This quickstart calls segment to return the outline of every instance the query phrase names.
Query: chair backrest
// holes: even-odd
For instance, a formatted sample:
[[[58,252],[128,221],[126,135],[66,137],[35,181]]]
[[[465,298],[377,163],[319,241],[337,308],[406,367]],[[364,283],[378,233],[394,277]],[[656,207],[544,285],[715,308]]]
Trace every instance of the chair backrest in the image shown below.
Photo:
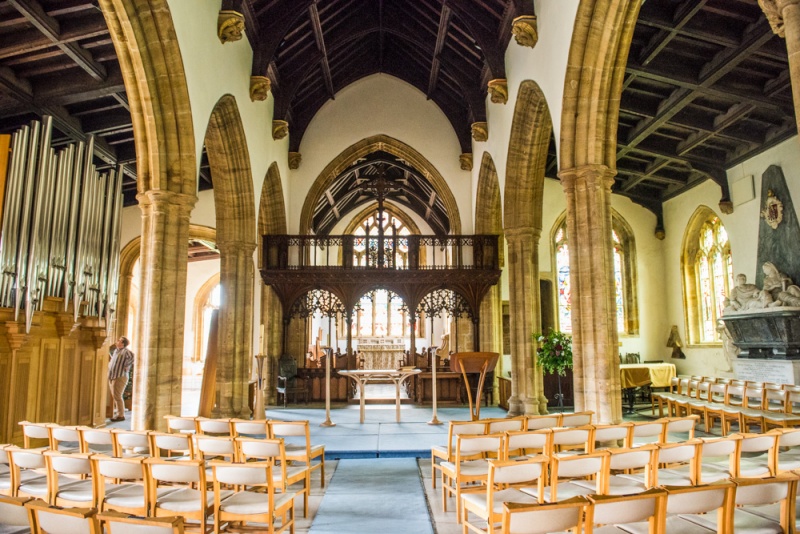
[[[666,498],[666,491],[656,488],[637,494],[619,496],[593,495],[587,497],[591,503],[586,512],[586,532],[593,532],[591,525],[619,524],[640,522],[653,519],[656,524],[661,526],[650,531],[658,533],[664,531],[664,524],[663,507],[660,502]]]
[[[534,430],[554,428],[561,426],[561,414],[550,414],[548,415],[528,416],[526,423],[526,430]]]
[[[505,433],[503,458],[508,459],[515,456],[521,456],[533,454],[543,454],[548,455],[552,453],[552,430],[546,430],[524,431],[513,431]]]
[[[670,378],[669,391],[671,393],[675,393],[678,389],[680,378],[676,376]]]
[[[727,517],[730,513],[729,507],[732,502],[732,494],[736,487],[731,481],[720,481],[715,483],[692,486],[669,486],[663,487],[667,493],[666,513],[670,515],[685,514],[701,514],[711,512],[715,510],[720,510],[722,517]]]
[[[175,434],[156,432],[150,432],[148,436],[150,440],[150,455],[153,457],[162,457],[162,450],[167,452],[166,456],[171,456],[175,453],[194,458],[194,446],[191,434]]]
[[[115,429],[112,432],[113,452],[114,456],[121,457],[127,454],[138,455],[146,455],[150,454],[150,447],[149,432],[145,431],[131,431]]]
[[[687,395],[687,392],[689,387],[689,383],[690,379],[685,377],[679,379],[678,387],[677,389],[677,393],[681,395]]]
[[[82,534],[102,534],[96,515],[96,510],[92,508],[66,508],[52,507],[41,501],[32,501],[26,504],[33,516],[33,522],[36,527],[34,532],[39,533]]]
[[[283,439],[235,438],[235,443],[238,461],[244,462],[252,459],[261,460],[279,460],[285,463],[285,451]]]
[[[736,485],[735,502],[736,506],[758,506],[771,504],[785,500],[792,496],[793,490],[792,485],[797,483],[797,475],[789,474],[784,474],[776,477],[758,478],[735,478],[731,481]]]
[[[524,430],[526,421],[524,417],[514,417],[516,418],[490,419],[486,420],[486,433],[490,434],[497,433],[501,433],[507,431],[513,431]]]
[[[503,504],[502,529],[502,534],[544,534],[552,532],[559,532],[572,529],[576,532],[582,532],[584,510],[589,502],[582,497],[575,497],[556,503],[550,504],[534,505],[508,502]]]
[[[307,420],[303,421],[277,421],[269,420],[270,437],[279,437],[302,436],[308,438],[310,433],[309,423]]]
[[[297,375],[297,363],[294,358],[284,355],[286,357],[281,357],[278,362],[278,376],[285,378],[287,386],[293,386]]]
[[[196,417],[165,415],[164,418],[167,422],[167,427],[169,432],[182,433],[196,433]]]
[[[10,464],[17,468],[42,470],[43,473],[46,468],[46,461],[42,449],[22,449],[15,446],[10,446],[5,449],[8,455]]]
[[[89,476],[92,474],[91,465],[88,454],[84,453],[76,453],[72,454],[53,451],[44,452],[47,468],[55,473],[63,475],[84,476]]]
[[[230,418],[218,419],[211,419],[199,417],[196,420],[196,432],[199,434],[221,436],[230,436],[231,434]]]
[[[700,456],[700,449],[702,442],[698,439],[677,443],[666,443],[657,445],[657,452],[654,466],[666,465],[669,470],[679,466],[689,466],[689,479],[692,485],[697,484],[697,467]],[[653,469],[652,485],[658,485],[659,469]]]
[[[492,435],[468,435],[458,436],[456,444],[455,461],[457,464],[469,458],[479,454],[483,454],[496,453],[498,457],[502,456],[504,437],[501,433]]]
[[[744,395],[745,385],[734,384],[733,382],[727,386],[726,393],[725,404],[732,406],[739,406],[743,405],[744,399]]]
[[[594,442],[593,449],[604,448],[618,448],[622,446],[626,446],[630,443],[633,424],[628,422],[618,424],[600,425],[594,425]]]
[[[75,449],[78,449],[80,445],[81,437],[78,427],[71,426],[49,425],[50,437],[50,448],[54,450],[59,450],[61,442],[75,443]]]
[[[584,452],[591,452],[594,442],[594,427],[590,425],[571,428],[569,427],[552,429],[552,438],[553,450],[556,452],[568,450],[581,450]]]
[[[712,384],[709,391],[709,401],[716,403],[724,403],[726,398],[727,392],[728,382],[717,382]]]
[[[113,453],[113,437],[110,429],[105,428],[101,429],[97,429],[89,427],[79,427],[80,439],[80,451],[87,453],[92,452]]]
[[[793,428],[789,429],[782,429],[778,431],[778,446],[781,448],[791,448],[800,447],[800,428]]]
[[[117,458],[98,454],[90,456],[93,472],[93,480],[110,479],[128,481],[143,481],[145,476],[143,464],[144,458]]]
[[[697,386],[696,393],[696,398],[700,400],[708,401],[709,399],[710,389],[712,384],[709,380],[704,380],[699,382]]]
[[[585,411],[583,412],[567,413],[561,414],[560,426],[565,427],[577,427],[591,425],[594,412],[590,411]]]
[[[666,424],[666,419],[660,419],[655,421],[644,421],[634,422],[631,433],[631,440],[630,446],[634,443],[656,443],[662,440]]]
[[[487,509],[492,510],[493,494],[496,487],[529,487],[537,484],[537,498],[539,503],[544,502],[544,484],[547,473],[549,458],[543,455],[522,460],[500,461],[490,460],[486,487],[487,495]]]
[[[670,439],[670,434],[688,434],[688,437],[679,436],[673,441],[683,441],[693,439],[695,434],[695,428],[696,424],[699,419],[699,415],[691,415],[691,416],[671,418],[667,418],[665,422],[663,434],[660,441],[665,443],[673,440]]]
[[[607,452],[603,451],[586,454],[563,456],[554,456],[551,460],[549,479],[550,489],[550,497],[549,499],[552,503],[558,499],[558,484],[565,481],[579,479],[583,479],[593,476],[596,483],[596,492],[602,492],[601,481],[601,476],[605,468]]]
[[[108,534],[184,534],[184,520],[182,516],[160,517],[153,517],[147,518],[113,512],[104,512],[97,515],[101,527],[105,528]]]
[[[233,437],[219,436],[194,435],[194,454],[196,459],[207,460],[207,457],[220,457],[234,462],[236,458],[236,449]]]
[[[788,391],[781,389],[766,389],[764,401],[764,410],[776,413],[784,413],[788,411],[787,401],[788,397]]]
[[[268,425],[268,421],[264,419],[260,420],[231,419],[230,423],[231,429],[231,435],[235,437],[241,436],[252,437],[268,437],[269,433]]]
[[[50,423],[36,423],[27,421],[18,422],[23,430],[23,444],[24,448],[28,449],[35,445],[39,446],[41,442],[33,442],[30,440],[46,440],[48,448],[50,443],[50,433],[49,429]]]
[[[645,486],[649,488],[654,485],[654,478],[655,460],[657,449],[655,445],[645,445],[636,448],[614,449],[609,449],[605,458],[604,474],[602,482],[602,487],[603,493],[609,492],[609,475],[612,475],[615,471],[644,470]]]
[[[144,461],[146,478],[153,483],[157,484],[162,482],[172,484],[195,485],[198,487],[205,487],[206,479],[205,475],[204,462],[197,460],[187,460],[178,462],[157,458],[146,458]],[[151,485],[151,491],[154,486]]]
[[[764,406],[765,390],[762,385],[746,385],[744,393],[743,402],[743,407],[759,410],[763,409]]]
[[[24,527],[29,526],[28,512],[24,505],[32,499],[25,497],[15,497],[0,495],[0,531],[2,531],[2,527]]]
[[[209,464],[213,469],[213,476],[215,487],[219,485],[242,486],[255,486],[272,487],[273,478],[271,473],[272,467],[272,462],[267,461],[243,463],[234,463],[214,461]]]

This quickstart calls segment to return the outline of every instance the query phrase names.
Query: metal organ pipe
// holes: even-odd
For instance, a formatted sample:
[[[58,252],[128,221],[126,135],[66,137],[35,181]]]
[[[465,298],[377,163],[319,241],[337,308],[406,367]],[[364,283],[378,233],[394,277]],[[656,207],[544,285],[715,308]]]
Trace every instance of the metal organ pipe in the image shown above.
[[[35,121],[13,133],[11,158],[5,185],[6,191],[0,233],[0,306],[15,308],[15,321],[21,308],[25,308],[26,332],[30,331],[34,312],[41,308],[45,297],[59,297],[64,299],[64,311],[68,311],[71,300],[75,321],[81,314],[105,317],[109,328],[117,297],[122,202],[121,187],[123,167],[100,173],[93,164],[94,138],[90,136],[87,144],[82,143],[70,144],[56,153],[51,147],[52,117],[43,117],[43,124]]]

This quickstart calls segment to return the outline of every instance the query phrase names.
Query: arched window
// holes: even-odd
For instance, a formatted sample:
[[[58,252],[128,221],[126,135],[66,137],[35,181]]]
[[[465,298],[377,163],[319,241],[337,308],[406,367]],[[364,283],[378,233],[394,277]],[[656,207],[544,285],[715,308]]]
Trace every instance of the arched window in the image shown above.
[[[353,233],[357,236],[369,236],[375,239],[357,240],[354,246],[354,266],[376,265],[378,256],[378,246],[379,224],[377,212],[369,216],[358,225]],[[382,224],[384,236],[390,238],[406,236],[411,233],[404,221],[388,212],[384,212]],[[408,248],[407,241],[399,240],[395,248],[393,239],[388,239],[386,243],[385,255],[389,256],[394,253],[394,261],[387,259],[391,265],[395,265],[399,268],[406,268],[408,264]]]
[[[195,342],[194,361],[205,361],[208,344],[208,338],[210,330],[210,324],[212,312],[220,307],[221,291],[220,278],[218,273],[203,284],[198,291],[194,303],[194,318]]]
[[[684,252],[682,257],[684,276],[684,292],[686,297],[687,319],[687,329],[691,343],[719,343],[720,339],[717,329],[717,322],[722,313],[724,298],[733,286],[733,270],[730,246],[727,233],[720,219],[712,210],[703,206],[696,211],[689,223],[684,239]]]
[[[612,236],[617,330],[622,335],[634,335],[638,333],[638,306],[635,287],[635,248],[632,230],[615,211],[612,215]],[[565,214],[557,222],[553,233],[554,271],[556,275],[557,320],[560,331],[571,332],[571,296],[569,254]]]

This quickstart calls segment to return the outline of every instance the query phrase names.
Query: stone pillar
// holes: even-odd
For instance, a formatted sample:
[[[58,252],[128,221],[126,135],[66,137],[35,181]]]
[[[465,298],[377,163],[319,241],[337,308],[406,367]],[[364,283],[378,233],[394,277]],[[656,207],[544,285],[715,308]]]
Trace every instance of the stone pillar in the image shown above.
[[[219,313],[218,362],[217,367],[214,417],[249,417],[248,396],[248,386],[252,373],[253,354],[252,349],[253,286],[254,280],[253,252],[256,243],[230,241],[217,243],[220,253],[220,269],[221,303]]]
[[[615,171],[603,165],[587,165],[575,169],[563,170],[559,174],[567,201],[567,235],[569,244],[574,370],[575,410],[594,410],[598,423],[618,423],[622,420],[616,316],[610,200]]]
[[[137,196],[142,211],[141,288],[137,335],[133,340],[136,353],[133,393],[132,428],[165,430],[163,415],[181,414],[181,387],[183,356],[188,246],[189,238],[189,217],[196,200],[196,196],[160,190],[151,190]]]
[[[510,369],[504,369],[502,356],[503,352],[502,306],[500,288],[500,284],[491,287],[480,304],[480,345],[476,350],[486,352],[495,352],[500,353],[501,357],[495,369],[495,378],[493,386],[493,403],[499,402],[497,377],[509,375]]]
[[[800,116],[798,112],[800,108],[800,0],[758,0],[770,23],[774,32],[778,35],[785,38],[787,48],[794,107],[798,130],[800,130]]]
[[[530,228],[505,229],[505,235],[508,245],[507,267],[509,275],[509,293],[511,352],[512,395],[509,401],[509,415],[513,416],[522,414],[537,415],[546,411],[546,402],[542,410],[541,371],[535,364],[535,354],[532,334],[541,328],[538,275],[539,271],[538,258],[538,244],[541,230]]]
[[[283,315],[282,306],[278,297],[271,287],[261,284],[262,298],[262,322],[265,326],[265,337],[264,346],[265,353],[268,357],[265,366],[266,383],[265,390],[265,400],[267,404],[274,404],[276,400],[276,372],[279,358],[282,354],[283,332]]]

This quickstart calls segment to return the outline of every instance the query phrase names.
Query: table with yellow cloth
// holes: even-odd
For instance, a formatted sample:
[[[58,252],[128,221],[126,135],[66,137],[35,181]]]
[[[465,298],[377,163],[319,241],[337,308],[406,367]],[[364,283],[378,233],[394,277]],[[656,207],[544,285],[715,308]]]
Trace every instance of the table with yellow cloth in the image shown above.
[[[676,368],[674,364],[668,363],[642,363],[638,364],[620,364],[620,375],[621,387],[625,392],[629,402],[629,413],[633,413],[634,393],[634,388],[650,385],[652,387],[669,387],[671,378],[676,377]]]

